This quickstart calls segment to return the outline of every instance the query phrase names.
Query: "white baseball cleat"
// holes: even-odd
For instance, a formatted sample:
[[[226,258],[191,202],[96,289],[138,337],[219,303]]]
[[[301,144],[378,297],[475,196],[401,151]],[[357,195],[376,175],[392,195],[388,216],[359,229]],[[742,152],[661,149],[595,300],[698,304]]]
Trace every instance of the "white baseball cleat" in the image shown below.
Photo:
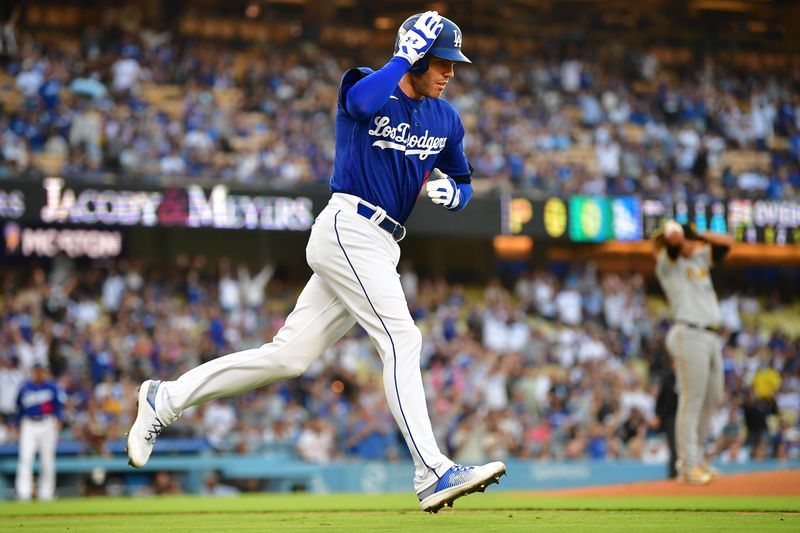
[[[418,494],[422,510],[433,513],[437,513],[444,506],[452,507],[455,499],[474,492],[484,492],[489,485],[499,482],[501,476],[506,474],[506,465],[501,462],[493,462],[482,466],[471,466],[453,465],[437,482]]]
[[[696,485],[708,485],[713,479],[712,475],[700,466],[694,466],[681,472],[678,477],[678,482],[683,484]]]
[[[128,464],[139,469],[146,464],[152,452],[153,446],[157,437],[166,426],[158,419],[155,409],[155,396],[161,381],[145,380],[138,390],[137,409],[137,416],[128,434],[126,450],[129,458]]]

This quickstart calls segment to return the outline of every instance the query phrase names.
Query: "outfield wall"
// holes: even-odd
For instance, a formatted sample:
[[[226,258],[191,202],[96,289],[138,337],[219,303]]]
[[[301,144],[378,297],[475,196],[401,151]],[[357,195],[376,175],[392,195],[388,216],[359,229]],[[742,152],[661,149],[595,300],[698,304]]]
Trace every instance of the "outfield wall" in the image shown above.
[[[76,496],[80,479],[85,479],[98,471],[124,485],[126,493],[132,494],[149,482],[156,471],[168,471],[180,478],[185,491],[192,493],[199,492],[205,475],[210,472],[217,472],[225,479],[260,479],[265,490],[278,492],[307,491],[318,493],[352,492],[357,493],[401,492],[412,490],[413,464],[409,462],[337,462],[326,465],[316,465],[302,462],[280,454],[243,456],[205,455],[191,457],[183,456],[154,456],[144,469],[135,470],[128,466],[125,457],[68,457],[58,459],[58,495],[63,496]],[[603,461],[539,462],[507,460],[508,475],[501,480],[500,490],[549,490],[563,488],[619,484],[664,479],[667,471],[666,465],[649,465],[631,461],[607,462]],[[800,460],[780,461],[769,460],[742,464],[717,464],[723,474],[775,470],[800,469]],[[16,466],[16,458],[0,459],[0,498],[13,498],[13,476]]]
[[[649,465],[631,461],[609,462],[601,461],[539,462],[507,460],[508,475],[502,478],[500,488],[508,490],[547,490],[563,488],[619,484],[665,479],[667,473],[667,465]],[[309,490],[316,492],[354,492],[377,493],[410,490],[414,466],[410,463],[376,463],[337,463],[322,467],[310,480]],[[770,460],[743,464],[731,464],[717,465],[723,474],[791,469],[800,469],[800,461],[779,461]]]

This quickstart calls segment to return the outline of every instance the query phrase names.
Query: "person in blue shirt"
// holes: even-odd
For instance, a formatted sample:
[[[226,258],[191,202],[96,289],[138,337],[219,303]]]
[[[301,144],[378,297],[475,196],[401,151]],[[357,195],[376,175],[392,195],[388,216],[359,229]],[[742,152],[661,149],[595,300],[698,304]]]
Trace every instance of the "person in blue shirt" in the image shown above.
[[[38,501],[48,501],[53,499],[55,491],[56,473],[56,446],[61,425],[64,402],[64,394],[50,377],[47,369],[42,362],[35,362],[32,371],[32,379],[24,384],[20,390],[17,399],[17,421],[19,428],[19,457],[17,466],[16,483],[17,498],[22,501],[30,501],[33,494],[33,465],[36,453],[39,452],[41,467],[37,495]]]
[[[368,333],[384,364],[384,390],[392,414],[406,442],[415,465],[414,487],[424,511],[435,512],[467,493],[484,490],[507,471],[502,461],[474,467],[457,465],[439,450],[428,414],[420,367],[421,335],[410,314],[397,270],[405,223],[422,192],[444,209],[456,211],[466,208],[472,195],[471,167],[463,151],[464,128],[454,107],[439,98],[455,75],[455,63],[471,63],[461,51],[462,33],[458,26],[433,10],[410,17],[399,28],[393,57],[380,69],[356,68],[344,72],[337,99],[334,169],[330,182],[332,197],[313,225],[306,251],[308,264],[314,272],[285,323],[272,341],[258,348],[229,354],[194,368],[173,381],[146,380],[139,389],[137,417],[128,435],[129,464],[141,468],[150,457],[156,437],[187,408],[213,399],[239,394],[278,380],[298,376],[331,345],[342,337],[356,322]]]

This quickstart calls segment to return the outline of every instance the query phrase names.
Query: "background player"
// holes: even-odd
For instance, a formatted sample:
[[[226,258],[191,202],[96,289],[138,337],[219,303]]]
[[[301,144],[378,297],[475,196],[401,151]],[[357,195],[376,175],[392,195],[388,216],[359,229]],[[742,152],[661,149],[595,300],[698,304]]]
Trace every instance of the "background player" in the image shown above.
[[[405,235],[403,224],[409,216],[428,176],[433,175],[426,188],[432,201],[452,211],[464,208],[472,197],[471,170],[462,147],[464,129],[455,109],[439,98],[453,75],[455,62],[471,62],[461,53],[462,32],[453,22],[431,11],[408,18],[399,29],[393,58],[377,72],[365,67],[346,71],[340,86],[336,119],[336,149],[330,201],[315,221],[307,247],[307,260],[314,273],[298,298],[296,306],[272,342],[258,348],[227,355],[195,368],[172,382],[144,381],[139,392],[137,417],[128,436],[129,463],[138,468],[147,462],[156,436],[188,407],[217,398],[239,394],[278,380],[300,375],[327,348],[358,322],[368,333],[384,362],[384,387],[390,409],[406,441],[417,470],[413,483],[423,510],[435,512],[462,495],[484,488],[505,473],[505,465],[499,461],[476,467],[455,466],[438,448],[428,414],[419,365],[421,334],[410,315],[397,270],[400,253],[398,243]]]
[[[40,455],[41,469],[37,494],[37,500],[48,501],[53,499],[55,490],[56,472],[55,459],[57,442],[61,424],[64,401],[63,394],[54,381],[48,379],[48,371],[42,363],[36,362],[33,367],[33,379],[25,383],[20,390],[17,399],[19,425],[20,429],[19,450],[16,479],[16,490],[18,499],[25,501],[31,500],[33,492],[33,464],[37,449]]]
[[[679,481],[692,484],[707,484],[717,473],[705,463],[704,444],[713,412],[723,400],[724,381],[720,341],[717,331],[720,319],[720,309],[709,272],[712,265],[720,261],[728,252],[734,240],[729,236],[706,233],[699,235],[688,225],[682,226],[674,221],[668,221],[663,230],[655,239],[657,257],[656,274],[667,297],[674,322],[666,337],[667,350],[673,358],[678,386],[679,401],[676,421],[677,467]]]

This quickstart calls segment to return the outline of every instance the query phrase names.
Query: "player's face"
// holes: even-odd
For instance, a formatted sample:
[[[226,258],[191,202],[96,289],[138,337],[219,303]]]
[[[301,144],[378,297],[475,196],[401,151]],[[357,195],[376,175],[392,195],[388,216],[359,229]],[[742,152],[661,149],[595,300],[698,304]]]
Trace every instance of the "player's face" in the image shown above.
[[[47,370],[40,367],[35,367],[33,373],[33,379],[37,384],[41,384],[46,380],[47,376]]]
[[[419,98],[423,97],[438,98],[440,97],[450,79],[454,77],[454,68],[455,62],[441,59],[433,56],[429,56],[429,69],[420,75],[411,76],[411,82],[414,91]]]

